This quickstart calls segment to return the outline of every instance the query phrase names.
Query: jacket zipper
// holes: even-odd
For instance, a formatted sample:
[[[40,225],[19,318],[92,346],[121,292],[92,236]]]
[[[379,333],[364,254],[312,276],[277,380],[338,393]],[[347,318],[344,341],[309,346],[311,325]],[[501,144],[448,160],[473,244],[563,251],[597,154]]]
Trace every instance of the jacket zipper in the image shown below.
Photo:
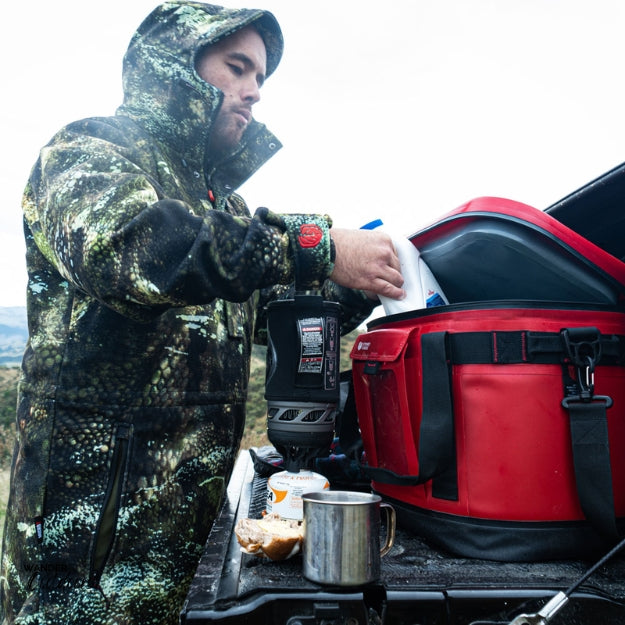
[[[89,586],[100,589],[100,580],[106,563],[110,554],[115,538],[115,531],[120,507],[123,479],[129,453],[132,430],[132,426],[125,424],[119,424],[116,429],[114,439],[114,449],[106,494],[97,525],[94,544],[91,556],[89,580]]]

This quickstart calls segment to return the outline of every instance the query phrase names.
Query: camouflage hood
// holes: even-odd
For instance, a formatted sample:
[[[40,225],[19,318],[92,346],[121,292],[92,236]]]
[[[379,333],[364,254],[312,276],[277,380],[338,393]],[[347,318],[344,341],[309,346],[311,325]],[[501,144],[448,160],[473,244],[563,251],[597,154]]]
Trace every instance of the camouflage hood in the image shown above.
[[[274,72],[282,56],[283,42],[281,30],[274,16],[267,11],[250,9],[232,9],[192,1],[176,0],[161,4],[146,18],[134,34],[124,58],[123,73],[124,102],[117,113],[131,117],[143,125],[148,131],[182,158],[199,169],[206,166],[205,149],[214,119],[223,99],[222,92],[202,79],[195,70],[195,62],[200,50],[253,23],[264,40],[267,54],[267,77]],[[241,179],[229,181],[237,186],[253,173],[271,154],[250,155],[245,152],[259,152],[263,135],[273,143],[272,153],[279,143],[259,122],[252,121],[246,131],[238,151],[246,157],[239,161],[247,164],[247,170],[233,175]]]

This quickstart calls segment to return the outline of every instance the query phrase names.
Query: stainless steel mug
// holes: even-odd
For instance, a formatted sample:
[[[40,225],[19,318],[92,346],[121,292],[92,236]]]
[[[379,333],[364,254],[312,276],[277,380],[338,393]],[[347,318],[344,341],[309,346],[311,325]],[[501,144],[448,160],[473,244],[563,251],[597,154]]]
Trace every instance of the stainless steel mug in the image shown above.
[[[304,529],[303,552],[303,573],[306,578],[317,583],[344,586],[362,585],[377,580],[380,576],[380,560],[392,547],[395,535],[395,511],[391,505],[381,502],[381,497],[374,494],[346,491],[323,491],[302,495]],[[380,519],[381,509],[386,513],[387,530],[385,544],[380,549]]]

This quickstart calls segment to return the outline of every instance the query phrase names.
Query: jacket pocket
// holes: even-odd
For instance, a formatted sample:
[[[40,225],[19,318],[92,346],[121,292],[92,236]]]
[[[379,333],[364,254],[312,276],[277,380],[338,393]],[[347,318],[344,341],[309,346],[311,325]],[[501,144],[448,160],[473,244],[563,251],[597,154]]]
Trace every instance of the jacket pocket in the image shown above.
[[[132,439],[132,426],[128,424],[119,424],[115,430],[114,441],[114,447],[106,493],[97,526],[90,559],[89,586],[98,589],[103,571],[112,549],[115,539],[124,480]]]

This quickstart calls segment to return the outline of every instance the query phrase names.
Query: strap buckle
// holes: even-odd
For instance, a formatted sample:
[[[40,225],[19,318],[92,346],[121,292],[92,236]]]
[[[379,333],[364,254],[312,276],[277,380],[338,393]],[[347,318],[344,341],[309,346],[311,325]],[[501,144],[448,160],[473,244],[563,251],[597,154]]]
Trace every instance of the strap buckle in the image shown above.
[[[572,403],[577,403],[604,402],[605,406],[605,410],[611,408],[613,404],[613,401],[611,397],[602,395],[594,395],[590,397],[585,397],[581,394],[577,394],[579,395],[569,396],[562,399],[561,404],[566,410],[570,409]]]
[[[595,367],[601,358],[602,352],[601,335],[598,329],[594,327],[584,327],[580,328],[566,328],[561,331],[565,349],[565,355],[576,369],[577,381],[580,391],[578,398],[564,398],[567,399],[575,399],[583,401],[590,401],[594,399],[594,377]]]

